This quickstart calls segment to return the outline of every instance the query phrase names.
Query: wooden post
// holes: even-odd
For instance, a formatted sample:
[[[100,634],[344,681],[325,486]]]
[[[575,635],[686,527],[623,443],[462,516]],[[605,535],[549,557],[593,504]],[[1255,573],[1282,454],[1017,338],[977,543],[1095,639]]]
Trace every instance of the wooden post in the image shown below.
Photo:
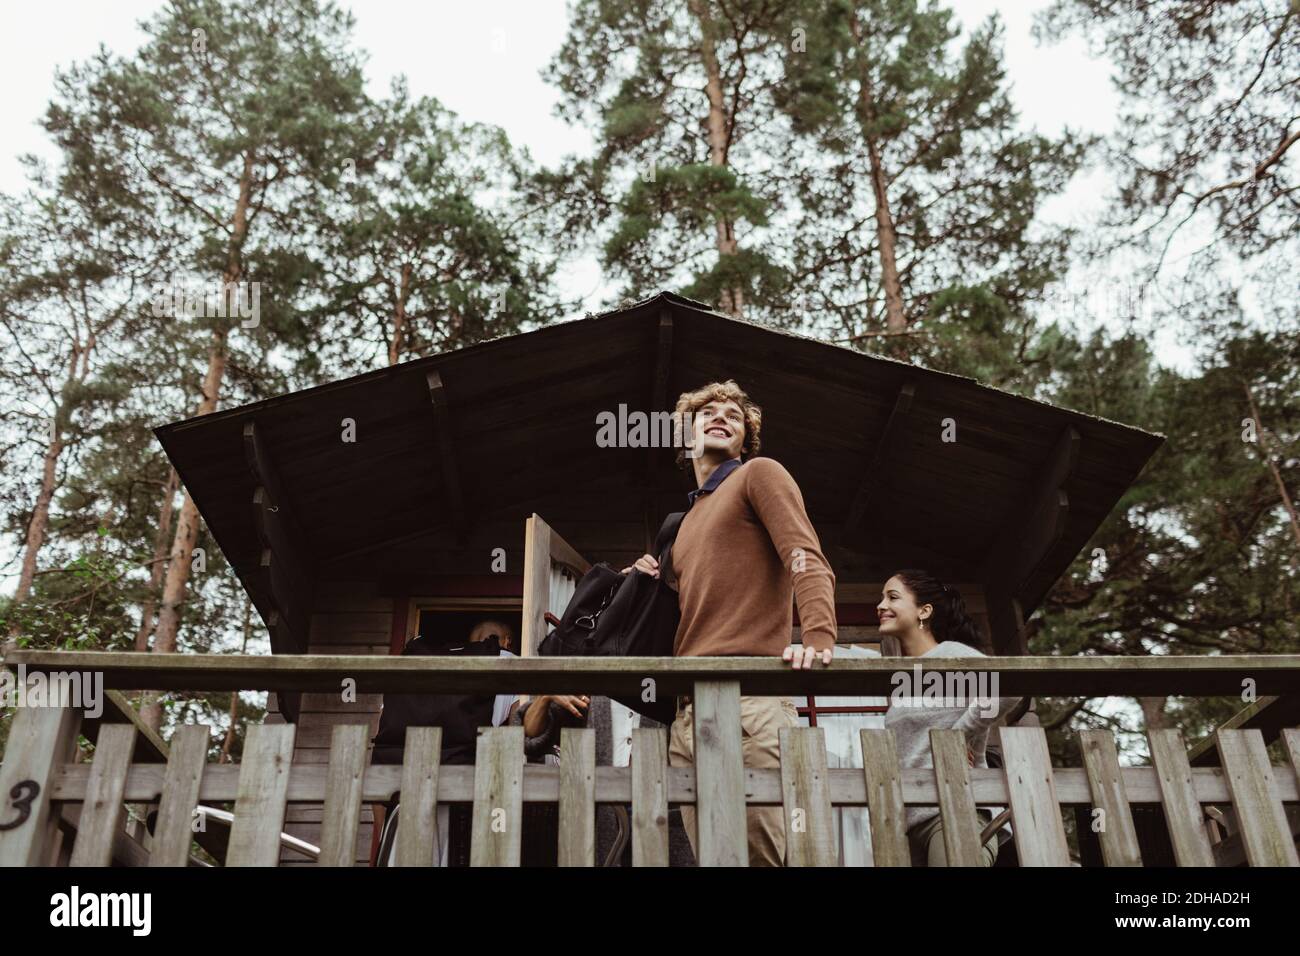
[[[906,817],[901,784],[901,774],[893,730],[861,729],[860,734],[866,783],[874,867],[911,867],[910,851],[905,832]]]
[[[3,763],[0,767],[0,867],[45,865],[56,851],[59,838],[56,819],[52,813],[50,795],[60,767],[74,759],[82,711],[70,706],[18,706],[15,711]]]
[[[1017,851],[1022,866],[1070,866],[1070,859],[1045,734],[1040,727],[1013,727],[1000,730]]]
[[[524,732],[521,726],[480,728],[477,740],[471,848],[471,866],[519,866],[521,853],[522,783],[524,759]]]
[[[700,866],[748,866],[748,854],[745,786],[740,717],[740,683],[733,681],[697,681],[693,698],[695,765],[697,784],[697,823],[698,861]]]
[[[1220,729],[1216,734],[1219,752],[1248,860],[1251,866],[1300,866],[1300,862],[1283,805],[1278,797],[1267,753],[1260,730],[1232,730]]]
[[[1203,812],[1194,787],[1187,751],[1181,734],[1177,729],[1148,731],[1148,740],[1153,764],[1158,774],[1165,817],[1177,864],[1181,867],[1214,867],[1215,861],[1202,821]]]
[[[227,866],[250,866],[273,867],[278,865],[295,731],[294,724],[267,725],[250,726],[240,771],[237,795],[227,857]]]
[[[1081,734],[1081,748],[1093,799],[1094,809],[1101,811],[1100,843],[1104,864],[1108,867],[1141,866],[1142,862],[1133,820],[1119,765],[1114,738],[1108,730],[1083,730]]]
[[[666,730],[654,728],[635,728],[632,733],[631,771],[632,775],[632,847],[634,867],[669,865],[668,793],[667,767],[668,737]]]
[[[977,813],[970,779],[966,737],[963,731],[956,729],[930,729],[930,739],[947,861],[949,866],[975,867],[980,865],[981,846]]]
[[[150,867],[161,866],[183,867],[187,865],[193,836],[193,819],[205,767],[211,729],[205,725],[187,725],[178,727],[171,740],[149,863]]]
[[[395,865],[429,867],[437,864],[441,854],[436,818],[442,729],[435,727],[408,727],[406,732],[402,771],[401,796],[395,852]]]
[[[595,803],[596,731],[588,728],[562,728],[561,736],[560,788],[558,802],[558,865],[562,867],[578,866],[590,867],[595,865]]]
[[[113,724],[101,727],[97,742],[70,863],[74,867],[106,867],[111,864],[114,839],[118,832],[124,830],[123,792],[135,742],[135,728],[129,724]]]
[[[318,866],[350,867],[355,865],[362,790],[368,746],[369,727],[365,725],[338,725],[333,728],[323,811]]]
[[[779,730],[780,765],[786,832],[787,866],[835,866],[839,860],[834,838],[834,827],[824,733],[822,728],[786,727]]]

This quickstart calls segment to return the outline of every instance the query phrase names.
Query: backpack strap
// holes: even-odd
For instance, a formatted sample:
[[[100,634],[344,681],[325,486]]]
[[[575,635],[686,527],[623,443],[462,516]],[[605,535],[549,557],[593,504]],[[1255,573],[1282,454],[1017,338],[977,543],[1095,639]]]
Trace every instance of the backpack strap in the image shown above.
[[[670,580],[672,576],[671,547],[674,542],[686,512],[669,513],[656,537],[654,554],[660,562],[661,580]]]

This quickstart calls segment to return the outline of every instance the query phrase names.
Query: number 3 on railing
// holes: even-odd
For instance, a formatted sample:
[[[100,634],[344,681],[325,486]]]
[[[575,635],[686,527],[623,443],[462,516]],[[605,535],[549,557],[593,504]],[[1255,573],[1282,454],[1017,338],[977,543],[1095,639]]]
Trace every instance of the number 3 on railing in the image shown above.
[[[0,831],[5,831],[17,828],[27,821],[31,814],[31,804],[39,794],[42,787],[34,780],[24,780],[14,785],[9,795],[18,814],[17,819],[6,823],[0,823]]]

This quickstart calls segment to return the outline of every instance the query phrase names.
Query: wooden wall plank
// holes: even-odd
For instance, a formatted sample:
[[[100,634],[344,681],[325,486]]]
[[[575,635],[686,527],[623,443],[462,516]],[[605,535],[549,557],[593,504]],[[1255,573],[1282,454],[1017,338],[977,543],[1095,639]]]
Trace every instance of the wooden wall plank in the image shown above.
[[[236,801],[227,857],[226,866],[251,866],[274,867],[278,861],[295,732],[293,724],[263,725],[250,726],[240,769],[238,795]]]
[[[738,681],[698,681],[693,698],[695,761],[697,788],[697,853],[700,866],[748,866],[748,857],[744,771],[740,717],[740,685]]]
[[[1214,867],[1214,858],[1203,823],[1204,814],[1193,783],[1193,778],[1186,747],[1180,732],[1174,729],[1148,731],[1148,738],[1153,764],[1157,771],[1166,823],[1178,867]]]
[[[370,732],[369,725],[353,725],[334,726],[331,752],[322,817],[322,830],[318,866],[353,866],[356,858],[356,847],[361,814],[361,787],[364,776]]]
[[[135,726],[128,724],[109,724],[100,728],[87,789],[87,795],[81,809],[78,830],[69,866],[78,867],[106,867],[111,864],[114,838],[124,827],[123,793],[136,737]]]
[[[1261,731],[1254,729],[1247,730],[1219,729],[1216,733],[1217,745],[1222,766],[1225,771],[1248,862],[1252,866],[1277,866],[1298,867],[1300,863],[1283,804],[1278,797],[1268,756]]]
[[[471,849],[471,866],[519,866],[521,851],[522,783],[524,760],[524,732],[521,725],[495,728],[481,728],[477,739]]]
[[[667,771],[668,759],[668,731],[658,728],[635,728],[632,732],[631,772],[632,776],[632,850],[634,867],[669,866],[668,793]]]
[[[442,729],[437,727],[409,727],[406,732],[402,770],[401,799],[395,849],[395,865],[428,867],[436,864],[442,851],[438,843],[436,816]]]
[[[967,739],[964,731],[957,729],[930,729],[930,738],[945,848],[949,866],[980,866],[981,854],[978,820],[969,771]]]
[[[786,860],[788,866],[835,866],[838,861],[828,777],[824,729],[817,727],[786,727],[779,730],[780,764],[786,832]]]
[[[1119,764],[1114,737],[1108,730],[1083,730],[1080,734],[1081,751],[1093,796],[1093,808],[1101,811],[1099,835],[1104,863],[1108,867],[1142,866],[1142,862],[1134,824]]]
[[[210,741],[211,728],[205,725],[184,725],[175,730],[169,744],[169,753],[161,795],[149,863],[151,867],[183,867],[187,865],[193,840],[193,823]]]
[[[595,865],[595,798],[596,732],[593,728],[565,728],[561,732],[560,790],[558,804],[559,827],[558,865],[562,867],[577,866],[590,867]]]
[[[910,867],[910,851],[905,831],[905,809],[895,739],[891,729],[862,729],[860,733],[874,863],[875,867]]]
[[[1007,727],[1000,730],[1017,851],[1022,866],[1069,866],[1071,862],[1045,735],[1040,727]]]

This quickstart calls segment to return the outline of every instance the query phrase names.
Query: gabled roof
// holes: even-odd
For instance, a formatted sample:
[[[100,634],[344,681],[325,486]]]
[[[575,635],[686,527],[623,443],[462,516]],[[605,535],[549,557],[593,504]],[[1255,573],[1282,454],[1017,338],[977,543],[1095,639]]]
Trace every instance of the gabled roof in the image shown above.
[[[493,340],[271,399],[159,427],[155,431],[217,541],[265,614],[257,571],[262,551],[252,497],[262,478],[245,450],[245,425],[254,421],[262,456],[292,517],[310,575],[316,581],[401,573],[402,568],[432,567],[435,553],[462,545],[476,529],[501,527],[509,552],[522,546],[522,520],[530,513],[579,513],[589,522],[564,535],[592,561],[639,553],[644,525],[682,507],[688,483],[669,450],[607,449],[596,446],[596,414],[606,410],[671,410],[678,393],[716,379],[735,378],[763,408],[763,454],[776,458],[793,474],[840,578],[867,580],[894,567],[922,565],[959,580],[998,582],[1030,612],[1090,538],[1164,439],[1156,434],[993,389],[974,381],[735,319],[673,293],[663,292],[623,309]],[[355,421],[356,442],[341,440],[346,419]]]

